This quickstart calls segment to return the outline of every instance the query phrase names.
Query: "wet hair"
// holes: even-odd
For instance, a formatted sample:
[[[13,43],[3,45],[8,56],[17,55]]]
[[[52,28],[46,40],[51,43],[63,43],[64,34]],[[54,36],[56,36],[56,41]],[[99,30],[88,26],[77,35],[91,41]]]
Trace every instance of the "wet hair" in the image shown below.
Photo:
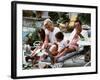
[[[63,40],[64,36],[62,32],[59,32],[55,34],[55,37],[60,40]]]
[[[40,28],[38,31],[39,35],[40,33],[40,37],[44,43],[45,39],[45,33],[44,29]]]

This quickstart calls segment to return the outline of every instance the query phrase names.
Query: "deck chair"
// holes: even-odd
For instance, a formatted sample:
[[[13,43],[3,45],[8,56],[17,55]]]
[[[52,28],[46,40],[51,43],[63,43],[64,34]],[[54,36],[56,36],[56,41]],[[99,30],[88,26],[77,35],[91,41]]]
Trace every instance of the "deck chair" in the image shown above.
[[[78,55],[83,51],[83,47],[80,47],[80,49],[78,51],[70,52],[61,57],[57,59],[57,62],[64,62],[66,60]]]
[[[53,65],[50,66],[53,68],[62,67],[64,63],[64,61],[70,59],[70,58],[74,59],[72,57],[76,56],[82,52],[83,51],[83,47],[80,47],[78,51],[71,52],[66,54],[63,56],[57,59],[57,63],[56,63]],[[52,62],[52,59],[51,54],[48,58],[43,61],[44,62],[48,62],[48,63]]]

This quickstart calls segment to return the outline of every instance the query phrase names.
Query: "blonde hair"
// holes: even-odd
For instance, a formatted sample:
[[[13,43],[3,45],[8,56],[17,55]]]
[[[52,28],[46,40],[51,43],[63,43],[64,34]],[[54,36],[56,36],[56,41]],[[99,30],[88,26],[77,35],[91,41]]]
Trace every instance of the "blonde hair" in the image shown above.
[[[54,24],[53,23],[49,18],[47,19],[45,19],[43,25],[46,25],[48,23]]]

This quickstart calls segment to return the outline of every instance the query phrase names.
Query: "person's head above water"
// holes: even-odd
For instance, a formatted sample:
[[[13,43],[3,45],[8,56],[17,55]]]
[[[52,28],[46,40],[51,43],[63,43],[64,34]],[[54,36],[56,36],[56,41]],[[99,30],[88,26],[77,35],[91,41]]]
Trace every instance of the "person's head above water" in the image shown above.
[[[45,19],[43,24],[46,29],[52,32],[54,28],[53,23],[50,19],[46,19],[46,21]]]

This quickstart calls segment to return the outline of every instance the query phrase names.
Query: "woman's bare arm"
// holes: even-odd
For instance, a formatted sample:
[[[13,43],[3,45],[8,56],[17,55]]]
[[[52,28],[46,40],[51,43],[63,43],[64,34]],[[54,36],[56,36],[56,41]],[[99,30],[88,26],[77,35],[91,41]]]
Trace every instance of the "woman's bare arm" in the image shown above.
[[[45,35],[45,40],[42,47],[43,49],[46,48],[47,48],[49,40],[48,37],[48,35]]]

